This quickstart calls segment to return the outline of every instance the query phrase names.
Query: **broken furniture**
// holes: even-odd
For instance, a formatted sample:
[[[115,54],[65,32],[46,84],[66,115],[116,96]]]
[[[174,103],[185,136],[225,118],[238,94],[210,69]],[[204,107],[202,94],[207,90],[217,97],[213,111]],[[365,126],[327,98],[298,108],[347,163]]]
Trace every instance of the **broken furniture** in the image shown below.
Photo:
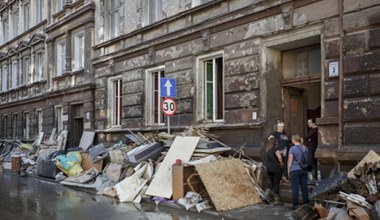
[[[143,161],[145,161],[149,159],[156,160],[160,155],[164,148],[160,142],[156,142],[158,143],[145,144],[137,147],[133,149],[127,153],[127,161],[133,164],[138,164]]]
[[[172,169],[173,178],[172,176],[173,195],[172,198],[174,200],[178,200],[186,195],[187,192],[191,191],[196,192],[202,195],[201,191],[204,191],[204,185],[202,188],[202,184],[198,174],[196,173],[195,168],[194,166],[191,166],[183,164],[173,164]]]

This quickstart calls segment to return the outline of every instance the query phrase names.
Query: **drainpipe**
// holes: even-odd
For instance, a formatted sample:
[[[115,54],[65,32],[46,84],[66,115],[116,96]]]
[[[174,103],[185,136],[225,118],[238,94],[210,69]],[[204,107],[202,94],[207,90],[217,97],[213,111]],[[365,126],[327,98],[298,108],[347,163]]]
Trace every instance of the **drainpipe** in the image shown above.
[[[343,7],[344,0],[339,0],[339,28],[340,34],[339,32],[340,43],[339,54],[340,52],[339,61],[339,100],[338,121],[338,151],[343,145],[343,136],[344,138],[343,131],[343,116],[344,112],[343,99],[344,80],[343,73],[344,66],[343,61],[343,39],[344,35],[343,26],[344,5]]]

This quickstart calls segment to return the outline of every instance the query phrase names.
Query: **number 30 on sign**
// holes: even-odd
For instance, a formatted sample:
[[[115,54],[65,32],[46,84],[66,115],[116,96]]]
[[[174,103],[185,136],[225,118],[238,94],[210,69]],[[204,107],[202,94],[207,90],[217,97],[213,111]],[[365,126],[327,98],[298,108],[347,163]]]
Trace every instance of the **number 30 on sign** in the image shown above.
[[[173,116],[176,112],[176,103],[174,99],[170,98],[167,98],[163,99],[163,100],[161,104],[162,112],[167,116]]]

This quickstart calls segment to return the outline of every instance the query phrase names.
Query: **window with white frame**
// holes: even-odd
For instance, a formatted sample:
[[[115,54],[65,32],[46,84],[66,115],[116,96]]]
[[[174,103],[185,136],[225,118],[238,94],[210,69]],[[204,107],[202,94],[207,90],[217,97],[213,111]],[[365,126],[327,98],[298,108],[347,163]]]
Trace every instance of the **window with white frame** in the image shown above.
[[[74,70],[79,70],[84,68],[84,32],[79,32],[81,33],[76,34],[74,38]]]
[[[63,124],[62,117],[63,113],[62,110],[62,106],[55,106],[55,126],[57,129],[57,133],[60,133],[63,129]]]
[[[43,132],[43,116],[42,111],[43,110],[40,109],[36,110],[37,128],[37,134],[41,134],[39,133]]]
[[[29,133],[30,135],[30,117],[29,112],[24,112],[23,125],[24,125],[23,132],[23,136],[25,139],[29,139],[30,138]]]
[[[35,16],[36,20],[36,24],[40,23],[43,19],[44,2],[44,0],[36,0],[35,7],[36,10],[34,11],[36,12]]]
[[[196,7],[197,6],[208,2],[212,0],[192,0],[191,3],[192,7]]]
[[[109,27],[109,38],[111,39],[117,37],[119,33],[119,15],[120,7],[119,0],[110,0],[109,5],[109,12],[108,10],[109,15],[109,19],[108,23]]]
[[[12,137],[15,139],[17,136],[17,114],[12,114]]]
[[[19,11],[17,8],[12,14],[12,24],[13,34],[13,38],[17,37],[18,36],[19,20]]]
[[[121,77],[118,77],[114,78],[110,78],[108,82],[108,91],[109,111],[109,117],[110,125],[113,126],[121,126],[122,110],[122,81]]]
[[[27,84],[30,72],[30,57],[23,57],[22,60],[22,67],[21,65],[22,70],[20,76],[20,85],[25,85]]]
[[[224,118],[224,79],[223,62],[223,58],[222,54],[216,54],[213,56],[198,59],[199,67],[199,80],[200,86],[201,87],[200,91],[202,91],[200,95],[202,98],[202,104],[198,107],[202,113],[201,118],[207,121],[222,121]]]
[[[146,72],[146,101],[147,99],[146,106],[146,113],[147,115],[145,117],[147,120],[146,124],[151,125],[162,125],[165,123],[164,118],[164,116],[161,110],[161,105],[162,97],[160,96],[161,92],[160,83],[161,78],[163,78],[165,73],[164,70],[164,66],[162,66],[157,68],[148,70]]]
[[[18,61],[16,60],[12,62],[12,70],[11,85],[11,89],[13,89],[17,88],[18,84]]]
[[[147,0],[147,11],[146,11],[144,24],[147,25],[154,23],[162,19],[162,0]]]
[[[2,22],[2,29],[3,35],[2,33],[3,37],[3,43],[6,43],[9,39],[8,40],[9,36],[9,32],[8,19],[7,17],[3,17]]]
[[[57,6],[56,4],[57,8],[56,6],[56,12],[58,12],[62,10],[66,3],[66,0],[56,0]]]
[[[3,92],[7,91],[8,87],[7,88],[8,84],[8,67],[7,65],[3,65],[2,68],[2,75],[1,82],[2,80],[1,85],[1,91]]]
[[[23,25],[24,29],[22,30],[27,31],[29,29],[30,25],[30,3],[29,1],[25,1],[23,4]]]
[[[59,42],[58,42],[56,46],[57,50],[56,48],[56,70],[57,76],[58,76],[62,75],[65,71],[65,66],[66,60],[65,62],[66,52],[66,45],[64,40]]]
[[[43,57],[44,53],[43,51],[39,51],[35,53],[35,67],[34,78],[33,76],[34,81],[32,82],[37,82],[42,80],[43,78]]]
[[[3,115],[2,120],[3,123],[2,124],[3,138],[7,138],[7,115]]]

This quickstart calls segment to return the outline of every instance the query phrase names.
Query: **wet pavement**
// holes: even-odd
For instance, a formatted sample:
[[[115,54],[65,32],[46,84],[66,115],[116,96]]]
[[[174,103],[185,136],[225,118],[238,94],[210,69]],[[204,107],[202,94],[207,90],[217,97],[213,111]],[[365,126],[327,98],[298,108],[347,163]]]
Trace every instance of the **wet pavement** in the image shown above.
[[[219,217],[206,216],[168,207],[163,207],[148,203],[137,204],[127,203],[118,203],[115,199],[90,192],[83,191],[76,188],[69,188],[53,182],[38,179],[30,177],[21,177],[20,175],[9,172],[0,172],[0,220],[18,220],[22,219],[35,220],[50,220],[54,219],[63,220],[69,220],[73,219],[80,220],[105,220],[130,219],[137,220],[141,219],[148,220],[187,220],[210,219],[222,219]]]
[[[51,220],[56,219],[61,220],[116,220],[120,219],[145,220],[182,220],[221,219],[225,220],[232,219],[247,220],[245,219],[258,220],[288,220],[292,219],[288,204],[284,206],[277,206],[264,204],[264,203],[223,212],[218,212],[214,209],[208,210],[203,210],[199,215],[194,208],[187,212],[183,207],[177,204],[167,203],[161,203],[157,206],[152,202],[142,202],[141,204],[125,203],[120,203],[115,199],[106,196],[96,195],[95,191],[79,188],[64,186],[54,182],[34,177],[22,177],[9,171],[0,172],[0,220],[18,220],[22,219],[33,220]]]

